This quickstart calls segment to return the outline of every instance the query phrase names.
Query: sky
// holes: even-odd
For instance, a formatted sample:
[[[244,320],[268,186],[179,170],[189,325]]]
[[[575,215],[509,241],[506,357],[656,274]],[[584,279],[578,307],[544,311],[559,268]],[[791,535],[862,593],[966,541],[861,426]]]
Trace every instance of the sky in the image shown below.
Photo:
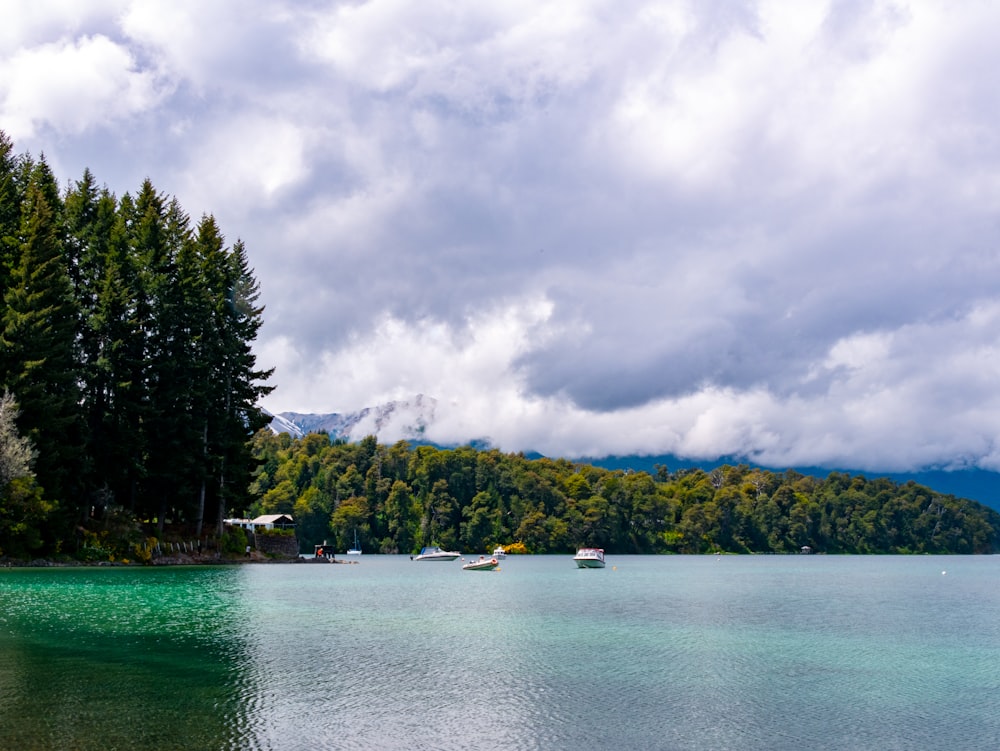
[[[244,240],[266,307],[256,349],[260,366],[276,368],[264,406],[272,412],[347,412],[421,394],[437,400],[428,438],[446,444],[481,438],[506,451],[537,451],[550,456],[669,454],[701,460],[736,456],[767,466],[823,466],[897,472],[928,468],[1000,470],[1000,43],[1000,3],[972,0],[776,0],[506,0],[496,3],[425,0],[11,0],[0,25],[0,124],[19,153],[42,154],[65,186],[88,169],[118,197],[149,179],[195,218],[214,214],[228,242]]]

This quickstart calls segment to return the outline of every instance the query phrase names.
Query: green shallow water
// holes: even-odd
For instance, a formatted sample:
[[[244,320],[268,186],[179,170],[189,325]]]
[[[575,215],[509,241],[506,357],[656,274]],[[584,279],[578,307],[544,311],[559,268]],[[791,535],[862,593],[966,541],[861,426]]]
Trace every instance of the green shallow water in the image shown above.
[[[358,565],[253,565],[225,567],[0,570],[0,750],[65,749],[458,749],[502,746],[521,749],[619,748],[624,749],[934,749],[995,751],[1000,744],[1000,559],[992,557],[610,557],[606,570],[578,571],[568,556],[510,557],[497,572],[462,572],[459,563],[414,563],[404,556],[364,556]]]

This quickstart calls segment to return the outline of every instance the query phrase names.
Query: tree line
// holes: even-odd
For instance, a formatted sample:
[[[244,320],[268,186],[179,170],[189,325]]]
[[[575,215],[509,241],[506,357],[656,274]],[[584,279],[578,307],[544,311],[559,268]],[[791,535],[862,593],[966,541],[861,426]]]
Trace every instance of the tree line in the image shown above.
[[[136,193],[116,197],[87,170],[62,191],[44,158],[15,153],[11,140],[0,130],[0,553],[13,556],[71,550],[86,530],[112,507],[153,523],[162,535],[165,523],[187,524],[197,535],[212,525],[220,534],[228,506],[242,504],[254,465],[247,440],[267,421],[256,403],[272,388],[264,384],[271,373],[258,369],[251,348],[262,321],[258,286],[242,241],[227,245],[214,217],[205,214],[194,224],[176,199],[158,192],[147,178]]]
[[[411,553],[430,543],[467,552],[488,551],[498,544],[520,543],[531,553],[565,553],[582,545],[602,547],[613,553],[795,553],[807,546],[817,553],[993,553],[1000,549],[1000,514],[981,504],[934,492],[925,486],[835,472],[822,479],[793,471],[773,472],[744,465],[673,471],[659,465],[654,473],[605,469],[562,459],[536,458],[468,446],[449,449],[401,442],[386,447],[370,436],[355,444],[333,439],[326,433],[311,433],[300,439],[263,430],[252,439],[253,453],[260,463],[251,488],[255,500],[245,514],[288,513],[294,517],[303,551],[326,539],[344,550],[352,544],[355,530],[367,552]]]

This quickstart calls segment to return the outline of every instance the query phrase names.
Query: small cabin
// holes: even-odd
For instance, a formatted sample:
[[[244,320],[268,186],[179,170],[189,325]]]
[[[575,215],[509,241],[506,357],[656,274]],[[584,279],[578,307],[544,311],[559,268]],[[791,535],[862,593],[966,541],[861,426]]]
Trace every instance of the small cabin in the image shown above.
[[[253,519],[251,523],[258,529],[290,529],[295,527],[294,521],[290,515],[284,514],[275,514],[271,515],[263,515]]]
[[[263,515],[254,519],[238,518],[224,519],[224,524],[245,529],[253,532],[259,529],[292,529],[296,526],[293,519],[290,515],[284,514],[275,514],[271,515]]]

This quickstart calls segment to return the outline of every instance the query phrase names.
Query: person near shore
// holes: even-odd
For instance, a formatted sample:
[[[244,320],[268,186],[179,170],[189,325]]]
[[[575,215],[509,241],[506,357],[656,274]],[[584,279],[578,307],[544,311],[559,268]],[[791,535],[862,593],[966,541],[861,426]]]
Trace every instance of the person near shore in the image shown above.
[[[246,557],[249,558],[251,557],[251,546],[248,544],[246,547]]]

